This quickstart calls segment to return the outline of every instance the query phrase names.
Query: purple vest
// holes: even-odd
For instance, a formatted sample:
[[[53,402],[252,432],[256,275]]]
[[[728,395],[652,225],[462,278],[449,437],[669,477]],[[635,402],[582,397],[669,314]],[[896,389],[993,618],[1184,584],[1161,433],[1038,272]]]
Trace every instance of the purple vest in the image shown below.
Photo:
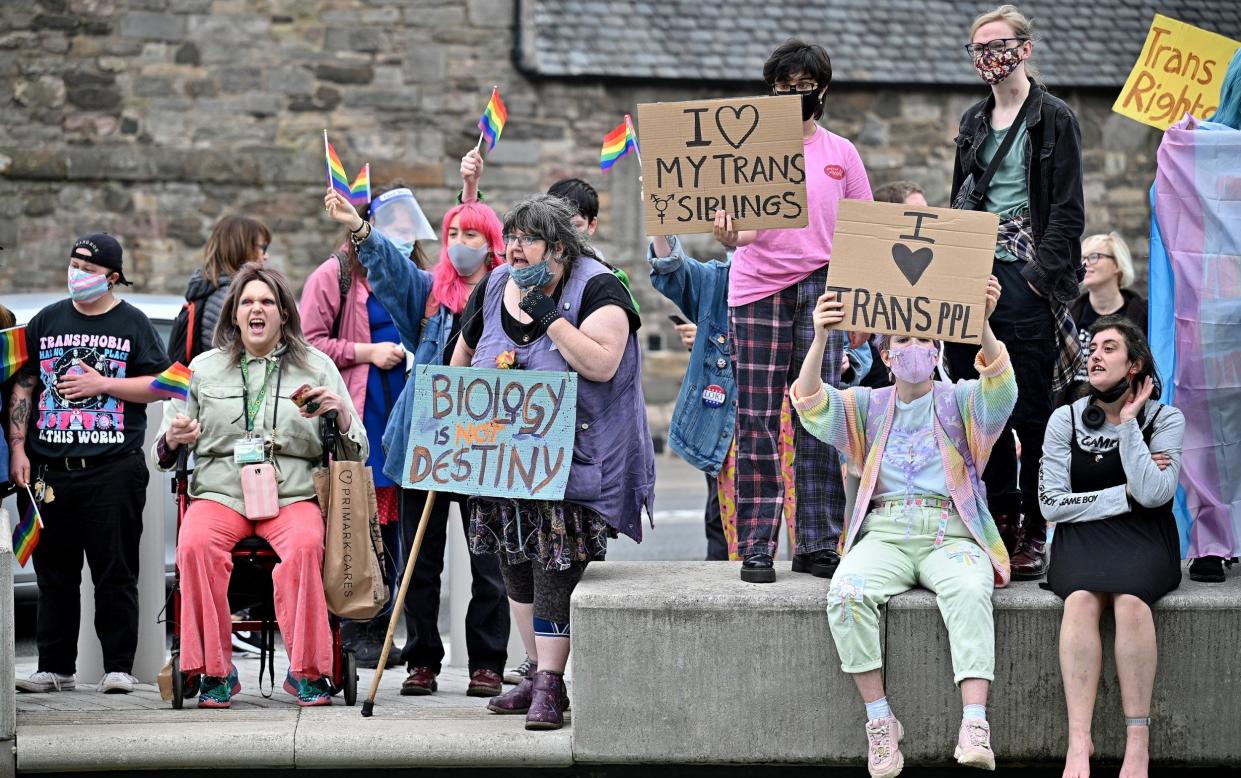
[[[576,429],[572,462],[564,499],[593,509],[618,531],[640,542],[642,534],[641,510],[644,506],[653,523],[654,452],[647,421],[641,377],[641,357],[636,334],[631,333],[618,369],[610,382],[592,382],[578,375]],[[505,285],[509,277],[508,265],[502,265],[490,272],[483,310],[484,328],[471,362],[474,367],[496,367],[496,357],[504,351],[515,351],[518,369],[568,372],[572,370],[546,334],[526,345],[513,342],[504,331],[501,319]],[[611,271],[594,259],[583,257],[577,260],[565,282],[559,302],[561,316],[577,328],[585,286],[591,278]]]

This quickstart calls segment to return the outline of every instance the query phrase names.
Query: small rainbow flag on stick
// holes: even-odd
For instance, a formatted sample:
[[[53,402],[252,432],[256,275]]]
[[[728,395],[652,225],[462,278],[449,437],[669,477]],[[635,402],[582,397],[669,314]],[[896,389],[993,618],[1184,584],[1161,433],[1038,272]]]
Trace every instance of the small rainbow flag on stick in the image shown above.
[[[636,154],[641,165],[637,136],[632,124],[630,115],[626,114],[622,123],[619,125],[604,138],[601,154],[601,170],[607,171],[622,157],[632,149]]]
[[[180,362],[176,362],[153,380],[149,387],[152,392],[168,399],[176,399],[187,400],[192,372]]]
[[[22,366],[28,359],[26,335],[26,329],[23,325],[0,331],[0,382],[6,381],[18,372]]]
[[[327,168],[327,180],[328,186],[336,190],[347,199],[351,199],[351,191],[347,175],[339,157],[329,142],[326,129],[324,129],[325,157]]]
[[[369,163],[365,163],[357,177],[350,186],[350,201],[356,207],[360,208],[368,205],[371,201],[370,171]]]
[[[30,504],[13,531],[12,544],[14,554],[19,564],[23,566],[27,563],[39,541],[42,527],[42,521],[37,508],[37,502],[27,486],[26,488],[30,499]]]
[[[481,134],[476,148],[480,147],[484,138],[489,142],[489,151],[493,149],[500,136],[507,119],[507,111],[501,99],[498,87],[493,86],[493,91],[490,99],[478,123]]]

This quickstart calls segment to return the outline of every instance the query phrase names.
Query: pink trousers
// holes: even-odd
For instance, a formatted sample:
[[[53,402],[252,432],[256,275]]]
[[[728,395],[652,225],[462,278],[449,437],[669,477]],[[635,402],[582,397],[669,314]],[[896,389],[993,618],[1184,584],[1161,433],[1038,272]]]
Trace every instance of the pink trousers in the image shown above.
[[[194,501],[185,513],[177,544],[182,607],[180,629],[180,666],[183,672],[197,672],[216,677],[227,676],[231,668],[231,615],[228,600],[228,585],[233,566],[231,551],[237,542],[254,534],[266,540],[282,561],[273,570],[275,614],[294,675],[315,678],[332,673],[332,641],[322,581],[324,545],[324,521],[315,501],[302,501],[283,507],[276,518],[254,522],[218,503],[203,499]]]

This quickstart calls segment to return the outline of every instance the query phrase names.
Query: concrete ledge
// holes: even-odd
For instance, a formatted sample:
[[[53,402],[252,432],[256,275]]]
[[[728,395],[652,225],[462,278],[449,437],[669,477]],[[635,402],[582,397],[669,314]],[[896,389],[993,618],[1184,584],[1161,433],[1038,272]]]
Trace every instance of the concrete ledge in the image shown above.
[[[841,672],[824,614],[827,587],[825,580],[790,572],[787,563],[777,565],[779,580],[774,584],[746,584],[738,580],[738,565],[726,562],[670,563],[592,563],[572,599],[574,756],[578,762],[629,763],[767,763],[853,760],[860,753],[853,740],[828,734],[858,728],[853,682]]]
[[[574,756],[578,762],[637,763],[753,763],[862,761],[866,750],[859,699],[851,679],[841,672],[826,622],[827,582],[781,568],[776,584],[750,585],[739,582],[736,563],[600,563],[591,565],[573,597]],[[1241,578],[1221,585],[1194,584],[1188,578],[1155,608],[1161,655],[1152,711],[1152,758],[1166,764],[1235,765],[1241,758],[1241,693]],[[1032,583],[1021,583],[996,592],[997,668],[990,709],[994,743],[1002,763],[1055,763],[1062,759],[1067,737],[1057,643],[1062,603]],[[892,599],[883,617],[888,694],[908,733],[901,747],[910,763],[950,762],[960,714],[960,698],[953,683],[947,636],[932,594],[919,589]],[[1105,665],[1094,719],[1097,758],[1116,759],[1123,753],[1123,730],[1112,650],[1111,615],[1104,615]]]
[[[298,769],[331,768],[488,767],[568,767],[573,763],[571,727],[551,732],[529,732],[524,729],[524,716],[480,715],[479,707],[446,708],[414,717],[384,710],[381,703],[371,719],[361,719],[357,708],[331,708],[303,717],[297,729],[295,765]]]
[[[214,769],[295,768],[295,740],[298,718],[298,710],[224,711],[168,710],[132,711],[82,711],[69,721],[64,713],[24,713],[18,728],[18,770],[43,772],[183,769],[189,766]]]

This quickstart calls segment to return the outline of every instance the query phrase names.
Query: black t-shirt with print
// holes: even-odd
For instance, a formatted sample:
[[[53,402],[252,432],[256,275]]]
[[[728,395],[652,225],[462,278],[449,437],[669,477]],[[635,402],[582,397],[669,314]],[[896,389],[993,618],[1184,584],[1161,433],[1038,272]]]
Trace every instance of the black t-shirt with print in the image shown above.
[[[146,404],[127,402],[107,394],[75,400],[64,399],[56,389],[56,381],[65,375],[83,373],[85,365],[106,377],[133,377],[159,374],[170,365],[165,349],[149,319],[135,307],[122,300],[106,313],[90,316],[80,313],[67,298],[44,308],[31,319],[26,330],[29,359],[21,373],[36,377],[26,444],[31,459],[58,459],[64,457],[102,457],[142,449],[146,428]]]
[[[579,323],[584,322],[592,313],[608,305],[617,305],[625,311],[629,324],[629,332],[635,332],[641,327],[641,320],[634,308],[632,296],[619,279],[611,273],[602,273],[588,280],[583,291]],[[463,322],[461,336],[469,348],[476,349],[483,333],[485,322],[482,314],[490,273],[475,288],[468,301],[460,318]],[[531,342],[544,334],[537,323],[524,324],[517,321],[502,304],[502,323],[506,335],[516,343]],[[559,302],[568,275],[566,275],[553,293],[552,298]]]

